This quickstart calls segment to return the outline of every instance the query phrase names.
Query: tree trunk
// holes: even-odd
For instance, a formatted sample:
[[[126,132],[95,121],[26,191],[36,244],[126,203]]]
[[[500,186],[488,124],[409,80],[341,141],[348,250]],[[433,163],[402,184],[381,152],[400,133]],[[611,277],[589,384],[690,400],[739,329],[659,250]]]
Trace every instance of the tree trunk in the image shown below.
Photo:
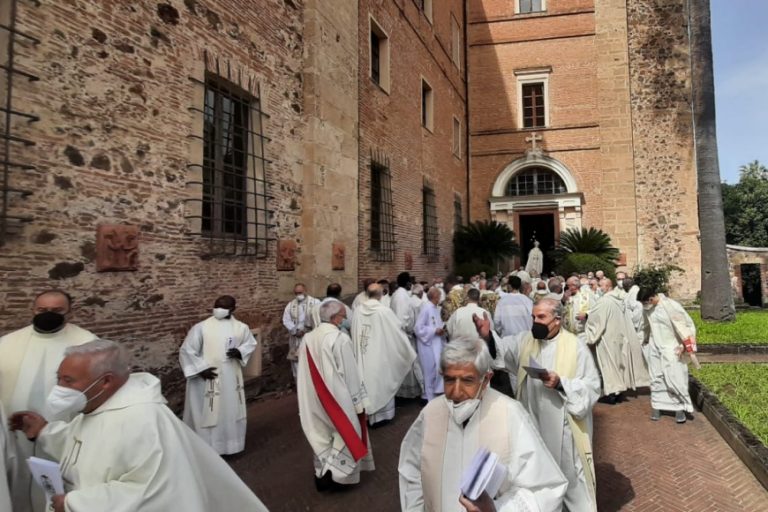
[[[725,227],[717,149],[715,103],[711,35],[710,0],[688,0],[689,27],[692,75],[692,103],[694,118],[696,161],[698,184],[698,203],[701,255],[701,315],[705,320],[730,321],[736,317],[730,283],[725,234]]]

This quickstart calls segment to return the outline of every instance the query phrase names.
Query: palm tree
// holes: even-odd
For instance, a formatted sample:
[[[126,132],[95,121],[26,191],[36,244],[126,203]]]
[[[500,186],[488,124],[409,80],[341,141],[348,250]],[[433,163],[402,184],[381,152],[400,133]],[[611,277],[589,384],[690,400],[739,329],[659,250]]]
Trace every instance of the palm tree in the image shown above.
[[[740,166],[739,170],[741,178],[751,178],[768,179],[768,169],[757,160],[755,160],[747,164]]]
[[[719,321],[734,320],[735,314],[733,299],[731,294],[726,246],[725,227],[717,149],[715,104],[711,35],[710,0],[689,0],[688,5],[692,75],[692,93],[698,189],[698,203],[701,255],[701,318]]]
[[[492,266],[505,259],[519,254],[519,247],[515,240],[515,233],[505,224],[487,220],[485,221],[477,221],[461,227],[454,233],[454,259],[457,264],[472,262],[477,262]]]
[[[590,254],[608,262],[612,262],[618,259],[620,254],[618,249],[612,246],[612,242],[610,236],[601,230],[593,227],[589,228],[573,228],[561,233],[559,245],[554,252],[554,257],[558,262],[562,261],[570,254]]]

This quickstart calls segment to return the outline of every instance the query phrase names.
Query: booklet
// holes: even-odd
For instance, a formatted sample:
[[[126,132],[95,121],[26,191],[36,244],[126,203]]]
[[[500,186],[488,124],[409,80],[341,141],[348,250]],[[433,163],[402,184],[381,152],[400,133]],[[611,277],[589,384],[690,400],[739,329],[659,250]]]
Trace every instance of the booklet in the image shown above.
[[[469,466],[463,473],[461,487],[461,491],[464,496],[471,500],[476,500],[481,496],[483,492],[487,492],[490,497],[494,498],[498,492],[507,475],[507,469],[505,465],[500,462],[498,456],[494,453],[484,448],[480,448],[473,458]]]
[[[47,504],[46,510],[49,505],[53,496],[64,494],[63,482],[60,470],[59,464],[56,462],[32,456],[27,459],[27,463],[34,480],[45,492]]]
[[[523,368],[529,376],[535,378],[539,378],[543,375],[547,375],[548,370],[544,368],[531,356],[529,358],[529,366],[523,366]]]

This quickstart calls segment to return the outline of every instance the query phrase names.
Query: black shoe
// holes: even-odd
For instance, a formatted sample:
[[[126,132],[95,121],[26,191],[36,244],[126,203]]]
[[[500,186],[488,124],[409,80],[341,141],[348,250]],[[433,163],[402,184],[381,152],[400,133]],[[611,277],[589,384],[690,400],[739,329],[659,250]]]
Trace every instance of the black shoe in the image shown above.
[[[328,470],[323,476],[319,478],[315,476],[315,484],[317,492],[325,492],[332,491],[337,483],[333,482],[331,473]]]

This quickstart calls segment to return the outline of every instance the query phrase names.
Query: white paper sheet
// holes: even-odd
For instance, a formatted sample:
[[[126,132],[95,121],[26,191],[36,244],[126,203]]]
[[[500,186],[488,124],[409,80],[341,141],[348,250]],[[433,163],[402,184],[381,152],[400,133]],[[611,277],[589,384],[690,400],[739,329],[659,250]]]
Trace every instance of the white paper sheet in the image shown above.
[[[64,487],[59,465],[56,462],[32,456],[27,459],[27,463],[34,480],[45,491],[47,503],[46,510],[50,505],[51,500],[54,495],[59,495],[64,494]]]
[[[544,368],[531,356],[529,358],[529,365],[522,367],[530,377],[536,378],[540,378],[542,375],[546,375],[548,372],[548,370]]]

